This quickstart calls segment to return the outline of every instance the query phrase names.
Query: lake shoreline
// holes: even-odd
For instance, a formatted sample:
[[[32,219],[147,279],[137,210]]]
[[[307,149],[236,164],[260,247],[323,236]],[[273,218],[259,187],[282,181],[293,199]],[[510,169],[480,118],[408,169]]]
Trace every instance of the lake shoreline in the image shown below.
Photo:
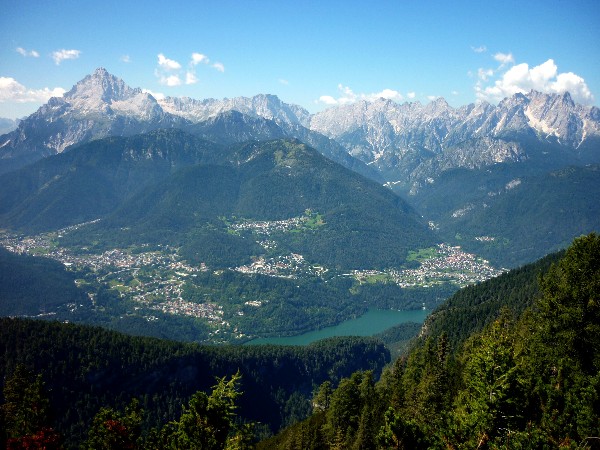
[[[426,317],[430,314],[431,310],[392,310],[368,309],[366,313],[358,317],[344,321],[337,325],[307,332],[297,335],[292,336],[270,337],[256,338],[245,343],[242,345],[290,345],[303,346],[322,339],[339,336],[373,336],[397,325],[408,322],[412,322],[423,323]]]

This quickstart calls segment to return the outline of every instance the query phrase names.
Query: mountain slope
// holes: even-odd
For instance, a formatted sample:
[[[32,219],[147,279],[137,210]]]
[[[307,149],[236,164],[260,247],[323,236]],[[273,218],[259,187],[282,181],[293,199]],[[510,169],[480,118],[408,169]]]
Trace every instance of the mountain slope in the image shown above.
[[[187,126],[185,130],[193,134],[220,144],[242,143],[248,141],[264,141],[288,138],[295,138],[316,149],[324,156],[366,177],[382,183],[383,179],[378,172],[361,161],[349,155],[343,146],[332,140],[316,132],[310,130],[298,123],[291,123],[283,121],[277,121],[254,115],[250,115],[234,110],[228,110],[217,114],[197,123]]]
[[[526,170],[527,165],[506,165],[483,171],[449,171],[435,183],[429,185],[410,200],[421,207],[421,212],[432,219],[441,235],[450,239],[454,238],[465,248],[489,259],[495,264],[506,267],[515,267],[541,257],[548,253],[566,247],[575,237],[600,229],[600,208],[596,199],[600,197],[600,167],[596,164],[581,167],[572,166],[557,170],[543,171],[539,167]]]
[[[112,211],[133,194],[166,177],[180,168],[196,164],[226,159],[224,147],[194,137],[177,130],[160,130],[149,134],[125,138],[111,138],[95,141],[70,151],[41,160],[18,171],[0,176],[0,222],[3,226],[30,232],[56,229],[96,219]]]
[[[215,236],[237,240],[240,246],[250,252],[244,260],[255,254],[256,246],[244,244],[245,237],[233,235],[222,218],[236,217],[254,221],[283,221],[304,215],[308,209],[322,216],[323,224],[316,230],[299,233],[282,233],[281,242],[294,253],[303,254],[313,262],[348,268],[386,267],[402,264],[409,250],[434,244],[434,237],[414,211],[392,192],[334,163],[298,141],[270,141],[272,142],[244,144],[234,149],[229,164],[193,166],[178,172],[153,187],[141,191],[104,220],[72,235],[100,233],[109,242],[185,242],[193,248],[202,247],[194,243],[194,236],[205,236],[208,229]],[[195,259],[211,257],[201,249]]]
[[[463,288],[450,297],[427,318],[421,330],[421,335],[437,338],[443,333],[447,336],[449,342],[455,351],[459,350],[469,336],[480,332],[500,316],[502,310],[507,308],[516,316],[520,315],[528,308],[532,306],[540,294],[539,281],[541,275],[546,273],[552,264],[556,263],[565,253],[561,252],[551,254],[535,262],[510,271],[498,277],[479,284]]]
[[[0,198],[7,200],[0,218],[1,227],[33,233],[53,231],[26,239],[37,244],[26,248],[54,257],[78,271],[78,281],[92,299],[72,314],[60,315],[61,319],[98,324],[130,332],[205,342],[242,342],[257,336],[297,334],[337,323],[364,313],[369,305],[411,309],[425,301],[437,302],[436,292],[404,294],[397,285],[388,286],[372,298],[370,288],[359,286],[350,270],[400,268],[406,261],[410,252],[436,245],[436,237],[409,205],[389,190],[339,165],[299,141],[282,140],[246,143],[224,148],[173,129],[129,138],[111,138],[95,141],[1,177]],[[23,244],[20,237],[7,235],[2,241],[8,245]]]
[[[306,449],[335,448],[331,443],[343,448],[558,448],[565,445],[593,448],[600,417],[598,372],[600,368],[600,309],[596,300],[600,275],[600,237],[594,233],[576,239],[560,258],[548,258],[531,266],[464,290],[430,317],[429,326],[438,325],[434,335],[419,340],[406,358],[398,359],[377,384],[368,374],[356,373],[341,382],[335,390],[325,384],[316,393],[312,417],[259,444],[258,449],[288,449],[300,441]]]
[[[2,135],[10,132],[16,129],[18,125],[19,121],[19,120],[10,119],[6,118],[0,118],[0,135]]]
[[[74,281],[75,275],[66,271],[63,265],[55,261],[43,258],[14,254],[5,249],[0,247],[0,316],[27,316],[34,317],[52,313],[58,309],[68,310],[68,304],[79,304],[87,301],[87,296],[85,292],[77,288]]]

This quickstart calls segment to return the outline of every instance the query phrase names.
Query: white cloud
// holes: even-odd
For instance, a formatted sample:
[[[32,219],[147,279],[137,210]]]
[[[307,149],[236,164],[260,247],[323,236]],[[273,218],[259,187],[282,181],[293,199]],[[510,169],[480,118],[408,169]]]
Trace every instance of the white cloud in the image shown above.
[[[557,74],[556,80],[552,85],[552,89],[556,92],[569,92],[574,100],[579,103],[586,104],[590,104],[594,102],[594,97],[588,87],[583,78],[571,72],[566,73]]]
[[[200,63],[203,63],[208,64],[210,61],[208,57],[206,55],[198,53],[192,53],[191,61],[191,65],[195,66],[196,65]]]
[[[501,63],[501,67],[502,67],[509,64],[514,64],[515,62],[513,55],[510,53],[503,53],[499,52],[494,55],[494,59],[499,62]]]
[[[471,49],[476,53],[483,53],[487,51],[487,50],[486,46],[482,45],[483,46],[476,47],[472,46]]]
[[[157,55],[158,61],[158,67],[155,71],[155,75],[159,78],[159,83],[166,86],[172,87],[181,85],[182,83],[180,76],[180,71],[182,67],[180,63],[174,60],[167,58],[164,54],[160,53]]]
[[[433,101],[437,99],[439,97],[435,95],[428,95],[427,98],[429,101]]]
[[[194,67],[201,63],[204,64],[210,64],[210,59],[205,55],[200,53],[194,52],[196,53],[192,53],[190,62],[189,66]],[[212,64],[211,63],[211,67],[221,72],[225,71],[224,65],[220,62],[216,62]]]
[[[37,58],[41,55],[35,50],[28,51],[21,47],[17,47],[16,50],[18,53],[25,57],[33,57]]]
[[[387,88],[379,92],[366,94],[364,93],[357,94],[349,87],[338,83],[338,88],[339,94],[337,98],[330,95],[324,95],[319,97],[318,102],[322,103],[329,106],[334,105],[343,105],[353,103],[360,100],[364,100],[373,101],[382,98],[392,100],[397,102],[403,100],[404,96],[399,92],[395,90]],[[410,93],[406,95],[410,98],[414,98],[414,93]]]
[[[59,87],[52,89],[47,88],[39,89],[28,89],[13,78],[9,77],[0,77],[0,102],[6,102],[27,103],[31,102],[38,103],[43,103],[52,97],[62,97],[66,91],[65,89]]]
[[[408,91],[407,96],[410,99],[414,99],[416,97],[416,93],[414,92],[409,92]]]
[[[128,55],[123,55],[120,57],[120,61],[126,63],[130,63],[131,61],[130,56]]]
[[[52,57],[56,65],[60,65],[63,60],[76,59],[80,57],[81,51],[73,49],[68,50],[64,49],[52,52]]]
[[[210,59],[206,55],[197,52],[193,52],[185,72],[182,66],[179,62],[168,58],[162,53],[158,54],[158,66],[155,71],[155,74],[161,84],[168,86],[178,86],[182,84],[184,79],[186,85],[191,85],[199,82],[196,72],[196,67],[201,64],[207,65],[210,64]],[[216,62],[210,66],[223,73],[225,69],[223,63]]]
[[[195,84],[199,81],[198,80],[196,76],[194,72],[188,71],[186,74],[186,79],[185,84],[188,85]]]
[[[487,69],[479,68],[478,71],[478,78],[483,81],[487,81],[488,79],[494,75],[494,71],[491,69]]]
[[[334,98],[332,96],[324,95],[319,98],[319,102],[323,103],[327,105],[337,105],[338,103],[338,101]]]
[[[518,64],[511,67],[500,75],[500,78],[495,79],[492,85],[485,86],[482,82],[489,79],[480,79],[475,87],[476,94],[479,99],[494,102],[517,93],[525,93],[534,90],[545,93],[563,93],[568,91],[576,102],[584,104],[593,104],[594,98],[583,78],[571,72],[560,74],[554,60],[549,59],[540,65],[530,68],[527,63]]]
[[[286,86],[289,85],[289,81],[285,79],[278,79],[279,83]]]
[[[181,69],[181,64],[174,60],[165,57],[164,54],[160,53],[158,55],[158,63],[161,68],[167,71],[172,71]]]
[[[377,99],[382,98],[396,101],[400,101],[404,99],[404,96],[397,91],[390,89],[385,89],[380,92],[375,94],[371,94],[371,98],[369,99]]]
[[[162,100],[166,97],[164,93],[156,92],[154,92],[148,89],[142,89],[142,92],[147,93],[151,95],[157,100]]]
[[[170,75],[166,76],[161,76],[159,82],[164,85],[171,87],[176,86],[178,86],[182,84],[180,77],[177,75]]]

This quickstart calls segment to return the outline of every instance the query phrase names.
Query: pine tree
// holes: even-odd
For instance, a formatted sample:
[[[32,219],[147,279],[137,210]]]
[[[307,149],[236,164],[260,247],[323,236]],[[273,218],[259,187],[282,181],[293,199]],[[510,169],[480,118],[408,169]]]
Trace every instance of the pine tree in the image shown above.
[[[28,445],[41,445],[48,449],[59,448],[61,439],[59,435],[49,426],[49,401],[44,392],[44,385],[41,375],[35,375],[21,363],[15,369],[12,375],[6,379],[3,391],[5,402],[0,408],[1,423],[4,434],[1,438],[3,445],[5,441],[7,448],[21,448]]]
[[[85,449],[94,450],[126,449],[131,450],[142,448],[141,437],[141,430],[142,416],[143,412],[140,408],[138,401],[135,399],[126,407],[124,412],[117,411],[109,407],[103,407],[96,415],[93,420],[92,425],[88,433],[88,438],[82,447]]]

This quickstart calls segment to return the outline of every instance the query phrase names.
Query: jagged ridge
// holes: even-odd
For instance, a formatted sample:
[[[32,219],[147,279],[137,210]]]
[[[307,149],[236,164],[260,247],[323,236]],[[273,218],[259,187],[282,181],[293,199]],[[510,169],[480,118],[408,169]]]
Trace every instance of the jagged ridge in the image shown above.
[[[100,68],[74,86],[63,98],[53,98],[36,112],[21,122],[18,129],[2,137],[0,144],[0,172],[8,171],[40,158],[62,152],[69,146],[112,135],[125,136],[149,131],[158,128],[183,128],[188,130],[196,124],[205,124],[198,127],[207,136],[209,126],[236,130],[238,136],[225,136],[230,141],[289,137],[298,138],[313,146],[330,158],[373,178],[374,174],[347,156],[346,152],[375,169],[388,181],[399,183],[406,191],[415,190],[439,176],[443,171],[454,168],[479,168],[502,162],[520,162],[533,158],[530,143],[558,146],[561,158],[596,163],[600,160],[597,143],[600,138],[600,109],[575,104],[569,94],[545,94],[533,91],[506,98],[496,106],[484,102],[453,109],[442,97],[424,106],[418,102],[399,104],[390,100],[363,101],[328,109],[313,115],[300,106],[283,103],[277,96],[263,94],[222,100],[167,97],[159,100],[137,88],[130,88],[120,79]],[[230,111],[236,111],[252,119],[241,119]],[[239,123],[244,122],[244,130],[240,130]],[[237,127],[227,121],[237,121]]]

